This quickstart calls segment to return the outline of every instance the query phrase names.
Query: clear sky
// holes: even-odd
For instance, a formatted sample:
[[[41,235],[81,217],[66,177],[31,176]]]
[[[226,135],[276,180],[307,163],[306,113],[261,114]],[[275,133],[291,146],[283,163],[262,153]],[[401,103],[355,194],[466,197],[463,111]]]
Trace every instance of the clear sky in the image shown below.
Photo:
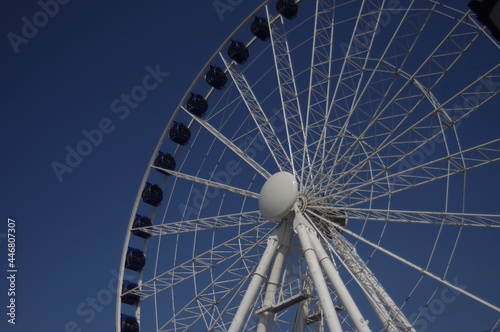
[[[0,17],[0,76],[1,96],[0,101],[2,161],[1,192],[1,234],[6,234],[8,217],[16,220],[16,260],[17,270],[16,289],[17,313],[15,326],[8,324],[5,307],[8,300],[6,287],[7,239],[0,236],[1,257],[0,331],[64,331],[67,323],[73,321],[84,331],[114,331],[116,277],[128,220],[139,184],[154,147],[178,100],[208,58],[253,6],[250,1],[245,1],[220,17],[210,1],[175,1],[153,2],[121,1],[60,1],[57,8],[54,1],[8,1],[1,2]],[[99,127],[103,119],[107,132],[81,161],[75,160],[71,169],[58,178],[52,166],[54,162],[65,163],[69,148],[76,149],[87,133]],[[132,88],[142,84],[149,71],[160,72],[157,84],[139,104],[130,106],[129,113],[111,111],[113,102],[120,99],[116,107],[123,106],[121,94],[130,94]],[[32,23],[34,16],[40,26],[36,32],[24,27],[26,19]],[[48,8],[53,17],[41,14],[43,3],[52,3]],[[86,299],[101,296],[95,305]],[[11,42],[9,32],[21,37]]]
[[[115,327],[115,289],[123,242],[131,209],[143,174],[156,143],[179,100],[204,64],[227,36],[254,7],[254,1],[221,1],[228,5],[226,13],[218,13],[211,1],[187,1],[140,2],[136,1],[4,0],[0,5],[0,140],[2,148],[0,206],[0,331],[113,331]],[[498,232],[481,238],[481,243],[475,243],[474,232],[464,235],[471,242],[470,265],[464,267],[466,277],[483,266],[485,285],[491,285],[499,276],[498,244]],[[15,221],[16,248],[15,275],[16,325],[7,323],[8,288],[7,231],[9,218]],[[483,198],[475,200],[479,212],[498,213],[498,187],[491,186]],[[499,304],[500,290],[496,284],[493,289],[470,285],[470,289]],[[488,176],[498,178],[497,165],[470,183],[479,193],[483,185],[491,184]],[[134,102],[126,97],[137,86],[144,86],[146,93],[140,101]],[[488,314],[488,325],[476,324],[478,332],[490,326],[492,316]],[[85,156],[76,157],[74,153],[79,148]],[[500,118],[497,114],[491,114],[495,124]],[[443,314],[440,319],[454,319]],[[481,281],[477,276],[469,280]]]

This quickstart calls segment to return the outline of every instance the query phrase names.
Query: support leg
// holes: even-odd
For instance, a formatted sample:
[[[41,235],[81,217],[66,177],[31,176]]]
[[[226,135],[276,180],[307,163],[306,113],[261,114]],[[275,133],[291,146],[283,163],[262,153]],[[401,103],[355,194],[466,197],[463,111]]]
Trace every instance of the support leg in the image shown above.
[[[343,305],[344,305],[352,320],[353,324],[356,328],[358,332],[370,332],[367,321],[363,317],[342,280],[329,256],[320,241],[315,234],[309,232],[309,238],[319,261],[326,274],[332,283],[337,294]]]
[[[313,281],[327,325],[330,331],[335,332],[341,332],[342,330],[334,305],[327,286],[316,254],[311,244],[311,243],[306,226],[307,221],[304,218],[300,212],[297,212],[294,221],[294,231],[298,234],[305,258],[309,268]]]
[[[285,261],[285,256],[286,252],[289,248],[290,243],[291,239],[291,224],[287,221],[282,223],[286,223],[284,230],[285,233],[283,241],[278,249],[275,260],[273,264],[272,270],[267,282],[266,290],[263,302],[263,307],[269,307],[273,305],[276,298],[276,294],[283,268],[283,265]],[[263,312],[259,318],[259,320],[257,328],[257,332],[264,332],[269,331],[269,328],[274,315],[273,313],[269,312]]]
[[[265,278],[278,247],[283,238],[283,234],[288,223],[282,222],[275,232],[269,237],[267,246],[259,263],[251,279],[251,281],[248,287],[241,303],[237,311],[229,329],[229,332],[237,332],[241,331],[244,322],[255,302],[260,286]]]

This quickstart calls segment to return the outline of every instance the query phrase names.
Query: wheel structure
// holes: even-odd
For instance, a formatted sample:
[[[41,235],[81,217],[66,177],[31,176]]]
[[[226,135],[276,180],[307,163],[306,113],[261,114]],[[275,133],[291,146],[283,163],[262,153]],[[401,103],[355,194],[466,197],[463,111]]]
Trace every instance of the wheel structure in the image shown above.
[[[467,5],[457,1],[281,1],[264,1],[233,32],[210,59],[180,101],[156,147],[141,184],[126,232],[118,288],[116,319],[117,331],[374,331],[472,330],[481,331],[498,327],[499,310],[498,262],[500,209],[497,203],[500,139],[498,134],[499,46]]]

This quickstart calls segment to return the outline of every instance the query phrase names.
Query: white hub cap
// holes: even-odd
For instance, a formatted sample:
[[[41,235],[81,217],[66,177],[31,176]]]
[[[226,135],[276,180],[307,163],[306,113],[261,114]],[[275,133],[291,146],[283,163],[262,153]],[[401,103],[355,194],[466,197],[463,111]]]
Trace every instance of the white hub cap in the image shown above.
[[[259,208],[263,217],[271,221],[279,220],[287,215],[294,205],[297,198],[298,190],[297,182],[292,174],[285,172],[278,172],[271,176],[262,187],[259,198]]]

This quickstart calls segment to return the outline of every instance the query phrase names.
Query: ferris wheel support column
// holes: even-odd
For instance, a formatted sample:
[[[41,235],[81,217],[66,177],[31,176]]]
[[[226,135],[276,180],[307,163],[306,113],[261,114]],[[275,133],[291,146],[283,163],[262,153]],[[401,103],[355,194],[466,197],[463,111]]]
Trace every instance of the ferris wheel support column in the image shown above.
[[[293,331],[302,332],[306,331],[307,327],[307,320],[309,311],[311,308],[312,301],[309,295],[299,306],[296,315]],[[314,286],[312,281],[308,274],[305,275],[304,281],[302,285],[302,289],[303,293],[308,295],[313,293]],[[322,331],[321,327],[323,322],[321,320],[317,323],[316,330],[318,331]]]
[[[337,232],[333,232],[332,242],[334,243],[335,249],[344,259],[344,265],[349,271],[363,291],[369,302],[387,331],[392,332],[396,332],[401,330],[413,332],[416,332],[412,325],[387,293],[374,274],[362,260],[357,253],[356,249],[342,236]]]
[[[330,280],[339,298],[349,314],[352,321],[358,332],[369,332],[371,331],[368,326],[368,321],[365,320],[342,280],[329,256],[314,232],[308,232],[311,243],[319,261],[323,269]],[[312,230],[312,227],[308,228]]]
[[[255,299],[262,283],[276,254],[278,246],[283,242],[284,235],[285,234],[288,223],[283,221],[277,229],[269,236],[267,246],[254,272],[249,285],[239,306],[228,331],[231,332],[237,332],[241,331],[244,322],[255,302]]]
[[[284,236],[283,241],[277,251],[271,272],[267,282],[264,299],[262,306],[265,307],[269,307],[273,305],[275,300],[277,291],[285,260],[285,256],[286,252],[289,248],[291,239],[291,220],[283,220],[284,228]],[[264,332],[268,331],[274,314],[267,312],[265,312],[260,315],[257,327],[257,332]]]
[[[310,271],[311,276],[316,290],[326,323],[330,331],[335,332],[341,332],[342,328],[335,309],[334,305],[324,278],[318,258],[312,245],[308,233],[309,233],[306,226],[307,222],[302,215],[300,211],[296,211],[294,222],[294,230],[298,236],[302,247],[303,253]]]
[[[384,331],[393,332],[403,331],[416,332],[416,331],[398,306],[394,302],[380,283],[373,272],[369,269],[367,265],[358,254],[354,246],[348,241],[337,231],[333,227],[332,237],[331,239],[335,250],[343,259],[343,264],[361,288],[373,309],[381,322],[385,327]],[[309,210],[309,213],[329,223],[330,221],[319,215]],[[344,231],[349,232],[345,228]]]

